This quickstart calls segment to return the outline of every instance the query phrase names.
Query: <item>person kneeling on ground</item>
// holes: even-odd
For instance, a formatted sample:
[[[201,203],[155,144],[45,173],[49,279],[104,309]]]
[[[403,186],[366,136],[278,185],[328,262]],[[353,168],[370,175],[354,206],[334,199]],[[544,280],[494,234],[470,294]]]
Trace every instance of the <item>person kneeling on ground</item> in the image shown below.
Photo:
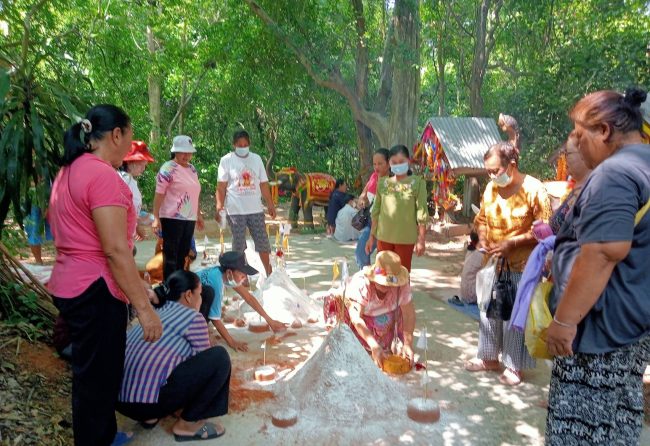
[[[413,304],[408,271],[401,265],[399,256],[393,251],[382,251],[376,255],[375,264],[365,268],[354,275],[347,288],[348,292],[346,306],[345,322],[349,325],[366,350],[370,352],[375,363],[381,368],[385,356],[391,352],[391,347],[395,338],[399,338],[403,346],[400,352],[394,352],[409,360],[412,366],[414,361],[413,342],[413,332],[415,325],[415,313]]]
[[[238,294],[266,321],[273,332],[277,332],[286,329],[286,324],[270,318],[258,300],[253,296],[245,285],[247,276],[258,274],[257,270],[249,265],[243,252],[231,251],[220,254],[219,261],[220,265],[203,269],[198,274],[202,284],[213,289],[214,293],[204,293],[204,299],[200,311],[206,319],[212,322],[219,334],[232,349],[240,351],[247,351],[249,346],[244,342],[236,341],[230,334],[221,319],[221,313],[224,291],[224,287],[232,288]]]
[[[352,197],[338,213],[335,222],[336,222],[333,236],[335,240],[342,242],[353,241],[359,238],[360,231],[352,226],[352,221],[358,212],[355,206],[355,200]]]
[[[231,366],[230,358],[225,348],[220,346],[210,347],[208,325],[200,312],[202,287],[198,276],[194,272],[179,270],[171,274],[162,285],[154,289],[158,299],[156,307],[163,326],[163,335],[157,343],[147,343],[142,340],[142,328],[138,324],[127,333],[124,373],[117,410],[126,416],[138,421],[145,429],[153,429],[160,419],[182,409],[181,415],[171,429],[177,442],[216,438],[224,434],[226,429],[216,423],[206,422],[208,418],[225,415],[228,411],[228,401]]]
[[[476,304],[477,300],[476,287],[476,278],[478,271],[482,268],[484,260],[484,252],[476,248],[479,242],[478,232],[472,231],[470,234],[470,238],[461,274],[461,285],[460,296],[454,296],[448,300],[450,303],[461,306],[465,304]]]

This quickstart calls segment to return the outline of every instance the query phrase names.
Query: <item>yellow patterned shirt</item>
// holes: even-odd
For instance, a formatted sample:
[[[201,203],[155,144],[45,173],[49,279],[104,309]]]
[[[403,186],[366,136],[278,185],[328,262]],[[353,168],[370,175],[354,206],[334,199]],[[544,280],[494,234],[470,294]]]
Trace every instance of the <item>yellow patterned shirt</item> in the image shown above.
[[[542,182],[530,175],[526,175],[522,185],[516,193],[507,199],[502,198],[498,193],[498,188],[493,182],[489,182],[483,196],[479,213],[475,219],[475,228],[485,227],[488,245],[532,232],[532,223],[536,220],[548,221],[551,215],[551,208],[549,198]],[[526,262],[534,246],[515,247],[508,258],[511,269],[517,272],[523,271]]]

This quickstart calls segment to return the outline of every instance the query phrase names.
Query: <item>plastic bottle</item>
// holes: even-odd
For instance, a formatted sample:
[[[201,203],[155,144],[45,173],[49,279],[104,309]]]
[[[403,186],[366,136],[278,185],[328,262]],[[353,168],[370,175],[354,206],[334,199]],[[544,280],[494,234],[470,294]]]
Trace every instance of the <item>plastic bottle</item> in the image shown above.
[[[226,212],[223,208],[219,213],[220,219],[219,223],[220,225],[220,229],[225,230],[227,226],[227,223]]]

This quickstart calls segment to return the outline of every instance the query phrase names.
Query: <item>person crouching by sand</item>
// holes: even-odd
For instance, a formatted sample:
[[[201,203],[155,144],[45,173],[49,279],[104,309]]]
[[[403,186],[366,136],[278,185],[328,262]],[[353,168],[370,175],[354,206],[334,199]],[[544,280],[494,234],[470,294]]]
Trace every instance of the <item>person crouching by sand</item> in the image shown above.
[[[393,251],[380,251],[376,257],[375,264],[365,268],[353,276],[346,292],[346,309],[345,320],[367,351],[371,353],[373,361],[381,368],[385,357],[390,354],[393,342],[397,337],[402,343],[401,351],[393,352],[409,360],[412,366],[414,361],[413,342],[413,333],[415,325],[415,312],[413,304],[408,271],[401,265],[399,256]]]
[[[221,311],[224,292],[224,288],[231,288],[266,321],[273,332],[277,332],[286,329],[286,324],[271,318],[259,302],[250,292],[244,284],[248,276],[258,274],[257,270],[249,265],[243,252],[231,251],[219,255],[219,266],[206,268],[198,272],[199,277],[203,285],[211,287],[215,292],[209,296],[204,293],[204,299],[200,311],[206,319],[212,322],[219,334],[231,348],[237,351],[248,351],[247,343],[235,340],[230,334],[223,323]]]
[[[154,290],[158,299],[156,311],[162,321],[163,335],[157,343],[143,342],[141,325],[134,326],[127,334],[124,374],[117,411],[139,422],[144,429],[153,429],[161,418],[182,410],[172,429],[176,441],[187,441],[202,440],[220,437],[225,433],[225,429],[217,423],[205,421],[209,418],[225,415],[228,411],[228,401],[231,366],[230,358],[225,348],[218,346],[211,347],[207,323],[200,313],[202,287],[198,276],[194,272],[179,270],[172,273],[163,284]]]

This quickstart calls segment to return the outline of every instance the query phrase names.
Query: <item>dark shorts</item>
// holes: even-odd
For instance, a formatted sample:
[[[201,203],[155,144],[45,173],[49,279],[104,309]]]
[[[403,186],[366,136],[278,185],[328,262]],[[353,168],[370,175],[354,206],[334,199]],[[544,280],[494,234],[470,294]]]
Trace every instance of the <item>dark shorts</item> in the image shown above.
[[[266,230],[265,219],[265,214],[262,212],[259,213],[242,215],[228,215],[227,218],[233,237],[232,250],[243,252],[246,248],[246,227],[248,229],[255,245],[255,251],[264,253],[271,252],[271,248]]]

